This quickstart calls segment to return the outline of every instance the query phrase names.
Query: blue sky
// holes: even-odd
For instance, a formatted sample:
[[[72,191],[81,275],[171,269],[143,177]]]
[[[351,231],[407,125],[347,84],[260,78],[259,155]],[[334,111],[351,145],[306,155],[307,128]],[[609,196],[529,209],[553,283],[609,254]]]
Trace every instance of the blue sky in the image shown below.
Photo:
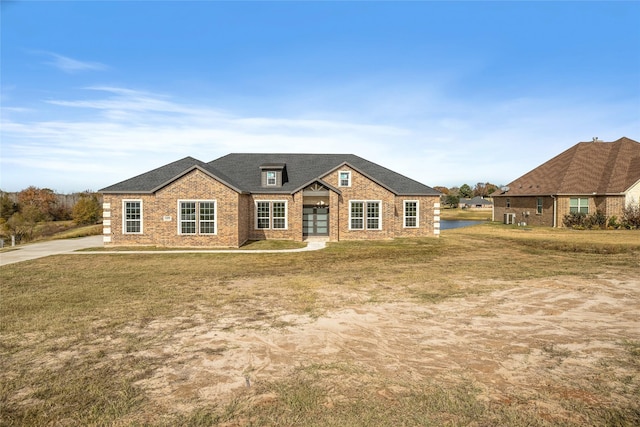
[[[99,189],[189,155],[207,162],[230,152],[354,153],[432,186],[482,182],[507,183],[578,142],[598,137],[609,142],[624,136],[640,141],[640,2],[88,2],[45,2],[1,1],[1,116],[0,189],[14,192],[31,185],[67,192]]]

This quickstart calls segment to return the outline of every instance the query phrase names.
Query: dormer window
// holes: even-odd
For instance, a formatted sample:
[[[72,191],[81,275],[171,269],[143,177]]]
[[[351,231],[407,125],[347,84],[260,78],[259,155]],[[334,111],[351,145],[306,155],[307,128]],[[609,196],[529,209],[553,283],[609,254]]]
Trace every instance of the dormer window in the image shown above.
[[[339,186],[342,187],[350,187],[351,185],[351,172],[349,171],[340,171],[339,174]]]
[[[273,186],[277,185],[277,175],[276,171],[267,171],[266,174],[266,185],[269,186]]]
[[[286,164],[277,164],[273,163],[271,164],[264,164],[260,166],[261,172],[261,183],[262,187],[280,187],[287,181],[286,170]]]

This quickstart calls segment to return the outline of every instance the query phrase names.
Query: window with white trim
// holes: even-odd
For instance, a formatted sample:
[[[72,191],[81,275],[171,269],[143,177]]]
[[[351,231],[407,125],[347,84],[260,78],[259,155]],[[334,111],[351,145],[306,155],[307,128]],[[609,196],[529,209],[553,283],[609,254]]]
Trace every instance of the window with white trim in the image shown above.
[[[349,218],[349,226],[350,230],[379,230],[382,228],[381,213],[381,201],[350,201]]]
[[[196,201],[179,201],[178,211],[179,213],[178,223],[179,229],[179,234],[185,235],[196,234],[217,234],[216,209],[216,201],[212,200]]]
[[[266,173],[266,177],[267,185],[269,186],[273,186],[277,185],[277,175],[276,171],[267,171]]]
[[[542,197],[538,197],[537,200],[537,214],[542,214],[543,212],[543,199]]]
[[[589,199],[587,198],[570,198],[570,213],[579,213],[588,214],[589,212]]]
[[[351,185],[351,172],[349,171],[340,171],[339,174],[339,186],[342,187],[350,187]]]
[[[142,213],[142,200],[123,200],[123,234],[142,234],[143,230]]]
[[[415,200],[404,200],[404,228],[417,228],[419,225],[418,217],[419,213],[419,202]]]
[[[287,229],[288,225],[287,222],[287,201],[256,201],[256,229]]]

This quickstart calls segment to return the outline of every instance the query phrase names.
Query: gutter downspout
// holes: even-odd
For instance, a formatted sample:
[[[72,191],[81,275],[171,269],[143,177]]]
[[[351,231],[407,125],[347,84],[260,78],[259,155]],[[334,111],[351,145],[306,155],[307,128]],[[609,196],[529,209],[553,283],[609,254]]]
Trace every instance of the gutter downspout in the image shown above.
[[[555,196],[551,194],[551,198],[553,199],[553,228],[557,228],[557,200]]]

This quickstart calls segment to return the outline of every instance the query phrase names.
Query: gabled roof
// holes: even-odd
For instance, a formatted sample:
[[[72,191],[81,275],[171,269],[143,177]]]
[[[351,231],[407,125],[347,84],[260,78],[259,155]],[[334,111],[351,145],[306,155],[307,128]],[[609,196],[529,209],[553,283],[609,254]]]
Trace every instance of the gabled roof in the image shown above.
[[[640,180],[640,142],[624,137],[612,142],[603,142],[599,141],[579,143],[508,184],[508,190],[502,189],[495,192],[491,196],[560,195],[569,195],[596,194],[601,195],[622,194]]]
[[[230,154],[210,162],[205,163],[191,157],[185,158],[105,188],[99,191],[105,193],[153,193],[196,167],[214,177],[239,192],[257,193],[292,194],[328,174],[342,167],[349,166],[397,195],[439,195],[440,193],[432,188],[360,157],[350,154],[268,154],[248,153],[246,154]],[[287,179],[280,188],[262,187],[261,170],[269,165],[276,165],[286,167]]]
[[[460,198],[459,203],[459,204],[476,205],[490,205],[494,204],[491,201],[487,200],[480,196],[476,196],[472,198]]]
[[[226,176],[218,171],[216,171],[206,163],[192,157],[186,157],[179,160],[158,168],[99,190],[102,193],[117,193],[150,194],[155,192],[195,169],[200,170],[213,177],[238,192],[242,192],[239,188],[235,187]]]

